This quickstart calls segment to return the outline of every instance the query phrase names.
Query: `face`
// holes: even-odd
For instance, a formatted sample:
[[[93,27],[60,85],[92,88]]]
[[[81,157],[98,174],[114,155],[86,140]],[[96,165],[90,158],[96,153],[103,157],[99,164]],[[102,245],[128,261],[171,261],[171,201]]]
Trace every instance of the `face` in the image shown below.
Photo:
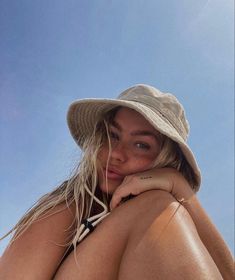
[[[108,141],[105,142],[99,152],[98,159],[100,163],[100,167],[98,171],[98,176],[99,188],[106,193],[112,194],[115,190],[122,182],[125,176],[145,171],[152,168],[155,161],[160,151],[160,139],[159,134],[140,113],[128,108],[121,107],[116,114],[113,121],[109,125],[109,132],[111,144],[110,158],[107,167],[107,163],[109,155],[109,146]],[[106,171],[108,184],[106,186],[106,179],[105,181]]]

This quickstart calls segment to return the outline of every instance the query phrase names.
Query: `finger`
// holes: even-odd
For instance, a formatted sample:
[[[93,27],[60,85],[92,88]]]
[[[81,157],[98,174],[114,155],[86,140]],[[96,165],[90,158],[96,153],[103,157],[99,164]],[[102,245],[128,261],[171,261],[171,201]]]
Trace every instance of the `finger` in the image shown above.
[[[113,197],[110,203],[110,208],[112,209],[116,208],[119,204],[123,203],[135,197],[136,195],[132,193],[129,192],[129,193],[117,196],[117,195]]]
[[[113,195],[111,200],[110,203],[110,209],[112,210],[117,207],[121,200],[121,197],[117,196],[118,195]]]
[[[110,204],[110,208],[113,209],[118,206],[121,202],[121,200],[130,194],[130,190],[129,192],[127,189],[120,187],[118,189],[117,188],[113,194]]]

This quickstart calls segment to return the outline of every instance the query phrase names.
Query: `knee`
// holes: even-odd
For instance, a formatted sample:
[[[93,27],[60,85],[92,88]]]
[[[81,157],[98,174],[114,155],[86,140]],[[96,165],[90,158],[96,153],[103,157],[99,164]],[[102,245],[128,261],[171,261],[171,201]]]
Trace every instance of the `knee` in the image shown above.
[[[167,206],[167,205],[173,202],[177,202],[177,201],[172,194],[166,191],[160,190],[151,190],[144,192],[139,195],[134,199],[141,201],[142,201],[143,204],[148,203],[150,203],[150,205],[156,205],[156,201],[157,203],[158,204]]]
[[[134,208],[137,213],[140,211],[141,213],[139,214],[144,215],[142,214],[148,215],[152,213],[154,213],[157,215],[161,214],[163,211],[169,207],[176,207],[180,205],[180,204],[173,196],[173,195],[168,192],[160,190],[151,190],[142,193],[133,199],[127,202],[129,204],[125,205]]]
[[[156,214],[161,212],[173,203],[175,205],[179,205],[179,202],[169,193],[165,191],[159,190],[150,190],[144,192],[133,198],[123,203],[112,211],[110,216],[124,216],[128,215],[128,216],[132,215],[134,219],[135,216],[139,218],[141,214],[141,216],[150,214],[151,212],[155,212]]]
[[[132,207],[135,211],[135,216],[134,225],[130,232],[130,237],[139,236],[138,240],[140,241],[145,236],[147,238],[153,234],[155,239],[159,237],[166,232],[171,232],[170,228],[174,228],[174,231],[178,232],[182,237],[189,234],[198,234],[194,223],[190,215],[186,209],[168,192],[155,190],[143,193],[126,204],[126,207]]]
[[[158,190],[148,191],[149,192],[143,193],[143,197],[139,196],[139,207],[145,210],[143,219],[144,217],[145,219],[148,215],[152,215],[152,226],[159,227],[161,228],[161,225],[168,225],[170,222],[175,224],[175,227],[183,232],[185,228],[190,228],[191,231],[195,231],[196,229],[195,225],[190,215],[184,206],[179,202],[175,199],[173,195],[165,191]]]
[[[197,232],[196,227],[189,213],[179,202],[168,196],[166,198],[164,194],[164,201],[160,203],[160,207],[152,208],[153,209],[141,217],[139,219],[134,230],[132,232],[132,236],[139,235],[138,244],[135,245],[142,246],[153,242],[159,246],[167,246],[167,243],[171,240],[175,241],[180,239],[182,243],[189,244],[194,239],[198,239],[199,237]]]
[[[164,191],[158,190],[150,190],[152,191],[147,191],[128,201],[119,207],[124,216],[132,216],[133,224],[134,226],[131,228],[130,235],[143,234],[150,227],[155,226],[159,232],[161,228],[170,221],[179,207],[181,206],[182,210],[176,215],[180,215],[182,219],[187,219],[187,212],[175,198],[169,193]]]
[[[147,231],[149,227],[156,227],[159,233],[165,224],[167,224],[174,215],[178,208],[181,206],[182,209],[177,213],[177,219],[181,221],[181,225],[185,219],[189,219],[190,221],[190,216],[181,204],[169,193],[165,191],[159,190],[151,190],[142,193],[132,199],[125,202],[113,210],[109,216],[105,219],[103,223],[104,225],[113,224],[128,228],[129,236],[136,235],[140,235]]]
[[[110,214],[102,223],[104,226],[111,225],[118,225],[124,227],[129,228],[129,232],[138,228],[139,227],[148,227],[148,225],[166,209],[170,206],[170,208],[179,205],[179,204],[170,193],[164,191],[158,190],[151,190],[142,193],[132,199],[127,201],[123,203],[113,210],[112,210]]]

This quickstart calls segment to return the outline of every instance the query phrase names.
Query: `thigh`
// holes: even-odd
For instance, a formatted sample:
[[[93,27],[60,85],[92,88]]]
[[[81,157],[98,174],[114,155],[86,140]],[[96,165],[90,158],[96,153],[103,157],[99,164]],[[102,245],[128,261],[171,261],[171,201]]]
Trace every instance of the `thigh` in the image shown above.
[[[155,190],[143,193],[113,210],[110,215],[103,220],[90,235],[77,246],[75,253],[77,257],[77,264],[76,264],[73,252],[67,257],[60,267],[54,279],[66,279],[70,280],[74,279],[93,280],[112,280],[117,279],[121,260],[132,231],[136,229],[140,231],[144,228],[148,227],[156,217],[160,215],[164,210],[174,199],[169,195],[167,199],[164,199],[164,192]]]

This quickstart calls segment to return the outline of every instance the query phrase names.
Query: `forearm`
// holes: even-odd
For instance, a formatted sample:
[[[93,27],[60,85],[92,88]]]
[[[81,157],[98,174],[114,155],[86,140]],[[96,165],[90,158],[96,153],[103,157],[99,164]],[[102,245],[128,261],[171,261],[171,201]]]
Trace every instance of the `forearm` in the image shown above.
[[[183,204],[191,216],[194,222],[197,229],[199,235],[202,241],[218,267],[224,279],[233,279],[234,275],[234,262],[233,257],[231,253],[223,239],[218,231],[208,216],[195,195],[193,195],[190,199],[184,202]]]

